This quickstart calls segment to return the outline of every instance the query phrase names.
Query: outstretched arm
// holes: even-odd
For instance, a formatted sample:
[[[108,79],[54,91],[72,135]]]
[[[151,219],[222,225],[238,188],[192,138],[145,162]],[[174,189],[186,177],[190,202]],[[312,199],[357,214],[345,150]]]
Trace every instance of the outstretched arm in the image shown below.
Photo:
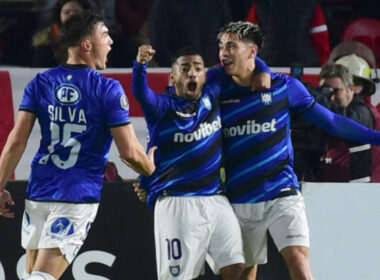
[[[380,145],[380,132],[370,129],[348,118],[334,113],[317,103],[315,103],[311,108],[301,114],[309,121],[321,127],[325,130],[330,134],[346,139],[350,141],[361,143],[367,143],[375,145]]]
[[[10,218],[14,217],[14,213],[10,212],[9,208],[7,208],[6,204],[13,205],[14,203],[9,192],[5,190],[5,186],[11,175],[18,163],[25,149],[27,142],[37,116],[33,113],[25,111],[19,111],[17,119],[14,127],[10,133],[8,137],[0,158],[0,211],[2,216]]]

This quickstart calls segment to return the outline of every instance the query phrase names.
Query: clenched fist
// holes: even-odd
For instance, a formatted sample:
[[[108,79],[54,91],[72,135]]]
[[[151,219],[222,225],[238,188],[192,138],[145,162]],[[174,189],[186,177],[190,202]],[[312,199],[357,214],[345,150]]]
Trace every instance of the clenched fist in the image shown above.
[[[155,53],[155,51],[152,47],[151,45],[141,45],[138,49],[138,53],[136,59],[137,62],[141,64],[151,61]]]

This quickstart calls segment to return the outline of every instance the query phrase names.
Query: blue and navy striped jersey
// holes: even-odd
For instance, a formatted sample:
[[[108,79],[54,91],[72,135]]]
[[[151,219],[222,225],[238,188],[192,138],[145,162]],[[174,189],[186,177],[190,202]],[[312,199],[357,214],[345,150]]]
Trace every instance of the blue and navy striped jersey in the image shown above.
[[[140,103],[147,123],[149,134],[148,148],[155,146],[159,147],[155,152],[155,159],[156,171],[150,176],[142,176],[140,185],[148,191],[148,207],[153,208],[155,201],[160,195],[181,196],[202,196],[218,194],[222,192],[219,173],[221,158],[221,122],[218,101],[220,91],[218,86],[204,85],[200,100],[188,101],[176,95],[173,88],[169,88],[165,93],[159,94],[154,93],[147,85],[146,72],[146,64],[135,63],[133,69],[133,91],[134,95]]]
[[[103,76],[96,71],[86,66],[59,66],[39,74],[26,86],[21,104],[19,108],[36,114],[41,128],[41,139],[39,148],[32,162],[32,168],[26,193],[26,197],[33,200],[84,203],[99,202],[105,165],[107,160],[112,138],[109,127],[122,125],[129,123],[129,106],[124,92],[119,82]]]
[[[302,112],[314,104],[314,99],[299,81],[289,76],[272,73],[272,87],[268,90],[253,93],[249,87],[239,87],[229,77],[224,79],[223,90],[220,98],[223,132],[223,144],[225,161],[227,195],[232,203],[244,203],[266,201],[276,196],[282,189],[292,186],[299,188],[296,176],[293,170],[293,152],[290,135],[290,111]]]

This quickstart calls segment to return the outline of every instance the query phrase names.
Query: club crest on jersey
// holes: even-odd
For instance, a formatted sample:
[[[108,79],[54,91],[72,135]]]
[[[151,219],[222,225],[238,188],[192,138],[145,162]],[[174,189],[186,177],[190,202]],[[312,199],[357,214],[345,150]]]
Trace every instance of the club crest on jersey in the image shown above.
[[[169,266],[169,268],[170,272],[173,277],[177,277],[180,273],[180,266],[178,265],[174,265],[176,266]]]
[[[203,99],[202,97],[202,101],[203,105],[207,108],[206,109],[210,110],[211,108],[211,102],[209,98],[208,97],[204,97]]]
[[[261,94],[261,102],[265,105],[270,105],[272,102],[272,92],[264,92],[262,93]]]
[[[55,91],[55,97],[58,102],[63,105],[74,105],[78,103],[81,99],[81,97],[79,89],[73,85],[69,84],[61,84]]]
[[[51,233],[55,234],[60,235],[68,236],[74,233],[74,227],[73,225],[68,218],[62,217],[57,219],[56,219],[51,226]]]
[[[124,93],[120,98],[120,102],[121,106],[124,110],[128,110],[129,108],[129,104],[127,96]]]

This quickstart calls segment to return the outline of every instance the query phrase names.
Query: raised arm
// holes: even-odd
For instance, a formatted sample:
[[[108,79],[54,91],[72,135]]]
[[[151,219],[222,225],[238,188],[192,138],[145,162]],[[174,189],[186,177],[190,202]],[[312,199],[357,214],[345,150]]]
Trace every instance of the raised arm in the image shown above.
[[[367,143],[376,145],[380,145],[380,132],[370,129],[348,118],[334,113],[317,103],[315,103],[311,108],[301,114],[308,120],[308,121],[317,125],[326,130],[330,134],[346,139],[350,141],[361,143]]]
[[[14,203],[9,192],[5,190],[5,186],[11,175],[18,163],[26,147],[28,139],[34,124],[36,117],[37,116],[33,113],[25,111],[19,111],[17,119],[14,127],[10,133],[8,137],[0,158],[0,211],[2,216],[10,218],[14,217],[14,213],[10,212],[9,208],[7,208],[6,204],[13,205]]]
[[[133,169],[139,173],[146,175],[150,175],[154,172],[155,168],[153,158],[149,158],[146,154],[143,147],[140,143],[137,138],[132,124],[127,124],[120,126],[116,127],[112,127],[110,130],[114,137],[115,143],[119,152],[121,158]]]
[[[151,118],[156,114],[158,107],[158,99],[157,94],[152,91],[148,86],[146,70],[148,64],[152,59],[155,52],[150,45],[143,45],[138,48],[138,53],[135,61],[133,66],[132,87],[132,91],[134,96],[140,104],[147,117]]]

